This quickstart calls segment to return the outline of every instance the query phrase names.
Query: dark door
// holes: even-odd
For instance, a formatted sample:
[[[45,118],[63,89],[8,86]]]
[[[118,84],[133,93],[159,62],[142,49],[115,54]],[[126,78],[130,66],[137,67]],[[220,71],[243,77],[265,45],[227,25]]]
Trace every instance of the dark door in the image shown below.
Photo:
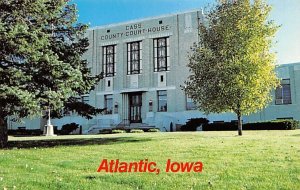
[[[133,94],[129,94],[129,118],[131,123],[141,123],[142,121],[141,116],[142,100],[142,94],[140,93],[135,93]]]

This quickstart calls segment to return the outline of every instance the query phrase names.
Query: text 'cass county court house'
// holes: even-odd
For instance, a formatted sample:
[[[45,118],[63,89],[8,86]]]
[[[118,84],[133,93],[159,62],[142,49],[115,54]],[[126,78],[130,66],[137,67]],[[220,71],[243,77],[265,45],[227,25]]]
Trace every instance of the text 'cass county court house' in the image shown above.
[[[103,72],[105,77],[89,95],[83,96],[82,100],[98,108],[107,108],[105,114],[96,116],[89,121],[73,114],[60,119],[55,119],[51,122],[59,128],[64,124],[74,122],[83,126],[85,131],[95,129],[121,126],[134,127],[153,126],[165,131],[176,130],[176,126],[182,125],[190,118],[206,117],[211,122],[215,122],[236,120],[236,116],[231,113],[205,115],[197,110],[191,99],[187,97],[182,87],[189,74],[188,61],[188,54],[192,45],[199,40],[198,29],[199,21],[204,18],[201,10],[181,13],[111,25],[90,29],[87,33],[90,43],[88,51],[84,57],[89,63],[94,75]],[[244,122],[272,120],[279,118],[291,118],[300,120],[300,63],[281,65],[277,67],[278,76],[281,80],[282,87],[275,90],[272,94],[273,100],[268,107],[260,112],[243,118]],[[38,127],[45,124],[40,119],[36,119],[26,122],[26,128]]]

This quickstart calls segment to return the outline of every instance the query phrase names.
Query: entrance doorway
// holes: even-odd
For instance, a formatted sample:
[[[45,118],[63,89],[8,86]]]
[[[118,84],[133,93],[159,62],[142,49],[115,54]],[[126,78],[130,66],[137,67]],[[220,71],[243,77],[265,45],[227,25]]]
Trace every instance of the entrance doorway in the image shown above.
[[[142,121],[141,117],[142,99],[142,93],[131,93],[133,94],[129,94],[129,117],[130,123],[141,123]]]

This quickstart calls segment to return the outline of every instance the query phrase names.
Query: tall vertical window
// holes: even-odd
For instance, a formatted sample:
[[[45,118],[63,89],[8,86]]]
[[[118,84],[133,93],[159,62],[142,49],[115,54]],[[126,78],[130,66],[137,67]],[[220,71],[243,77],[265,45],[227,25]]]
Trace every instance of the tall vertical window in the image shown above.
[[[165,38],[160,38],[154,39],[154,46],[153,44],[154,50],[154,71],[157,72],[162,71],[166,71],[170,69],[170,67],[169,62],[170,64],[169,57],[169,38],[167,37],[163,37]]]
[[[281,82],[281,86],[276,88],[275,93],[275,104],[279,105],[282,104],[290,104],[292,103],[291,98],[290,80],[291,79],[283,79]]]
[[[106,77],[110,77],[115,75],[115,71],[116,57],[116,45],[110,45],[108,46],[104,46],[103,49],[103,60],[104,72]]]
[[[137,74],[141,73],[142,67],[141,60],[142,62],[142,42],[140,41],[136,42],[132,42],[127,44],[127,54],[128,66],[128,70],[127,74]]]
[[[105,102],[104,105],[105,103],[105,107],[106,109],[105,114],[112,114],[113,110],[113,95],[105,95],[104,98],[105,98]]]
[[[157,91],[158,99],[158,111],[161,112],[166,112],[167,110],[167,91],[163,90],[164,91]]]
[[[189,110],[195,110],[197,108],[196,105],[192,99],[193,98],[190,98],[187,94],[186,96],[186,109]]]

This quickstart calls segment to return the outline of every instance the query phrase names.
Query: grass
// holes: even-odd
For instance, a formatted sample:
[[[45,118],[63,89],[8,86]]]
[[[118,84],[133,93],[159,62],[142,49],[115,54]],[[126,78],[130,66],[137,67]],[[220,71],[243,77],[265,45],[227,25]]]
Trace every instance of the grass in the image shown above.
[[[119,134],[105,135],[81,136],[35,137],[10,137],[10,148],[6,150],[0,150],[0,189],[112,189],[222,189],[300,189],[300,129],[291,131],[244,131],[244,136],[240,137],[236,136],[237,132],[202,132],[168,133]],[[104,158],[130,162],[146,159],[156,162],[161,170],[160,174],[148,173],[96,173],[100,163]],[[164,170],[167,159],[183,162],[203,161],[203,173],[165,173]]]

